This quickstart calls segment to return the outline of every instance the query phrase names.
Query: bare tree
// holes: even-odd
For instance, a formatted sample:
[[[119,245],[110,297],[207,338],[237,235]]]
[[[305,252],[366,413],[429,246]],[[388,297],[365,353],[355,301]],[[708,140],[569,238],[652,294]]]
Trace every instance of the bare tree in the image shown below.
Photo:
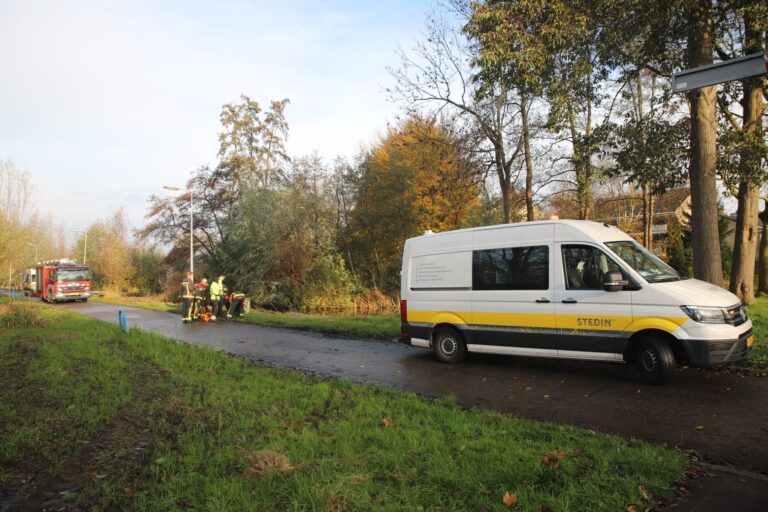
[[[500,83],[473,80],[470,65],[473,50],[461,33],[442,16],[432,13],[427,20],[427,35],[409,52],[399,50],[400,66],[388,69],[395,82],[394,87],[387,90],[394,100],[404,103],[411,113],[418,114],[426,107],[438,115],[447,111],[466,124],[467,146],[481,158],[488,169],[496,175],[502,198],[504,222],[510,222],[513,216],[514,187],[520,177],[521,171],[515,164],[525,151],[530,158],[530,147],[524,144],[521,109],[530,108],[530,100],[524,101],[512,90]],[[526,159],[527,214],[529,220],[533,220],[533,176],[532,161]]]

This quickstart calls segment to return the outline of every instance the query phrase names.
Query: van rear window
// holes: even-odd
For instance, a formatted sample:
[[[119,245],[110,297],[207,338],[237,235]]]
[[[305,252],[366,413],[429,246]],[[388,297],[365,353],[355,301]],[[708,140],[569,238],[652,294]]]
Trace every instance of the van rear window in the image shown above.
[[[549,253],[548,246],[536,246],[534,247],[525,247],[505,248],[475,251],[473,253],[473,290],[545,290],[549,288]]]

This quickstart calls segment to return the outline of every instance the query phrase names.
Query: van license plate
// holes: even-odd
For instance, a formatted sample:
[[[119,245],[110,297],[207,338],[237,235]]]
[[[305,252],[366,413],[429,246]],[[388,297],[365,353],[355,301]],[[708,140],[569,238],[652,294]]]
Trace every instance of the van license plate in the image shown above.
[[[748,337],[746,341],[746,345],[747,347],[751,347],[753,345],[754,339],[754,335],[752,335]]]

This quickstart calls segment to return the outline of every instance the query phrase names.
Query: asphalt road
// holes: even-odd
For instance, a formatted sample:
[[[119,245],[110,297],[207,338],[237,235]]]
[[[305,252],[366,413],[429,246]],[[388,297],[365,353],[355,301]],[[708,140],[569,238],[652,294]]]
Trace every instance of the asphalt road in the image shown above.
[[[619,365],[495,356],[476,356],[458,366],[438,362],[430,351],[390,342],[343,339],[298,331],[228,322],[183,324],[178,316],[141,309],[90,302],[63,304],[57,306],[116,324],[118,309],[126,309],[131,326],[155,332],[196,345],[207,345],[269,365],[293,368],[326,377],[342,378],[362,383],[375,383],[432,397],[454,395],[463,406],[487,408],[526,418],[572,424],[598,431],[696,450],[711,462],[735,465],[742,469],[768,474],[768,378],[749,377],[692,370],[679,371],[671,384],[659,387],[643,384],[635,369]]]

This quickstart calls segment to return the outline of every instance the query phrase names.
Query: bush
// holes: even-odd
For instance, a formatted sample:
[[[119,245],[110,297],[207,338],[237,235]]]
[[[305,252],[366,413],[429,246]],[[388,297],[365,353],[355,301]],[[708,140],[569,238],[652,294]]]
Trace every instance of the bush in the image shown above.
[[[384,293],[379,290],[365,290],[360,292],[355,296],[353,312],[356,315],[371,315],[399,313],[399,293],[391,294]]]
[[[350,310],[353,305],[351,294],[353,286],[351,275],[347,271],[342,256],[329,254],[320,258],[312,272],[308,277],[304,285],[300,287],[299,298],[301,302],[301,310],[306,313],[329,313]]]
[[[297,308],[293,301],[293,296],[290,284],[286,279],[282,280],[270,282],[267,286],[267,290],[262,297],[257,299],[258,305],[264,309],[276,311],[286,311]]]
[[[0,306],[0,328],[11,329],[38,327],[43,327],[45,324],[34,307],[17,303]]]

